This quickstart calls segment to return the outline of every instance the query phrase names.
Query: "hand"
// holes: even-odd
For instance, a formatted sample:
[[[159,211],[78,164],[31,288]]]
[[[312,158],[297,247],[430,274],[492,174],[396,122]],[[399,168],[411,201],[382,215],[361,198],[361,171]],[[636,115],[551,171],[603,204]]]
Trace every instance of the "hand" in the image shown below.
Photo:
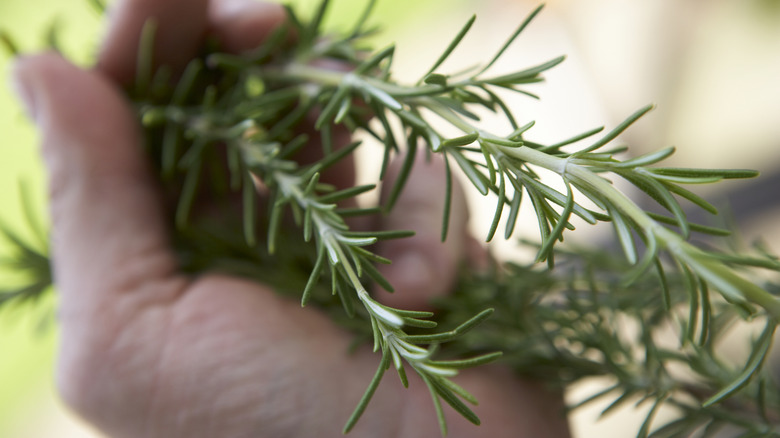
[[[283,437],[337,436],[375,371],[379,357],[365,348],[352,356],[345,353],[351,337],[318,312],[282,298],[263,285],[221,275],[188,276],[179,272],[171,249],[161,193],[140,146],[140,135],[133,113],[118,90],[132,80],[139,33],[144,21],[153,16],[157,21],[156,58],[176,68],[184,65],[195,53],[205,33],[215,33],[227,49],[238,52],[256,45],[283,16],[280,7],[245,1],[169,0],[122,0],[111,11],[111,24],[96,68],[85,72],[52,53],[19,59],[14,70],[19,92],[42,134],[42,151],[50,179],[54,273],[60,297],[61,342],[57,367],[57,383],[66,402],[96,428],[112,438]],[[466,213],[461,194],[457,198],[448,243],[437,243],[441,206],[427,200],[441,198],[442,163],[419,164],[412,178],[417,190],[407,191],[386,223],[394,229],[417,229],[416,238],[384,247],[384,254],[396,262],[385,274],[399,289],[392,305],[419,307],[428,297],[419,291],[441,294],[470,245],[466,230]],[[475,410],[484,423],[479,429],[448,411],[451,436],[538,437],[568,436],[559,395],[549,393],[539,385],[515,378],[506,368],[494,367],[463,372],[456,381],[475,394],[481,403]],[[352,434],[357,437],[431,437],[440,434],[426,385],[411,376],[410,389],[404,389],[390,372]]]

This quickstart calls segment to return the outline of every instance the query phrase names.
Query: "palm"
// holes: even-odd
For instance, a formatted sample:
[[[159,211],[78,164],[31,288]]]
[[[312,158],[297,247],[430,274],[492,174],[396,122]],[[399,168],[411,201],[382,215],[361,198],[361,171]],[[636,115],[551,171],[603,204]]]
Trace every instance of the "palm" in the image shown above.
[[[370,376],[371,359],[362,354],[349,357],[345,354],[349,338],[330,324],[322,315],[312,311],[302,311],[297,304],[277,297],[262,286],[227,277],[209,276],[193,282],[171,306],[150,308],[130,322],[114,339],[106,342],[115,346],[110,353],[96,359],[104,367],[112,368],[112,375],[131,376],[121,381],[119,392],[130,395],[142,415],[150,413],[147,436],[176,436],[199,437],[228,436],[255,436],[252,431],[263,431],[263,436],[322,436],[315,431],[329,431],[336,437],[360,393],[360,387]],[[106,382],[92,380],[90,388],[102,388]],[[90,405],[103,406],[106,402],[96,399]],[[228,422],[214,420],[230,418]]]

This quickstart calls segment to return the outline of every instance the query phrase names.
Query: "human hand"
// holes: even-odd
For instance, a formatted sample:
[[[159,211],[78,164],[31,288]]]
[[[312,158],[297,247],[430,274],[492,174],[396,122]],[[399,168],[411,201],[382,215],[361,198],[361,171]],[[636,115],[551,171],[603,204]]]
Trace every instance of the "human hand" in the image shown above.
[[[19,91],[42,134],[42,150],[50,180],[54,273],[60,296],[61,339],[56,380],[66,402],[95,427],[110,437],[282,437],[337,436],[375,371],[378,357],[365,348],[347,356],[351,335],[334,326],[326,316],[280,297],[267,287],[241,279],[213,274],[191,277],[179,272],[170,243],[162,195],[140,147],[140,134],[132,112],[119,89],[132,81],[140,30],[147,18],[154,17],[158,25],[156,48],[157,59],[176,68],[185,64],[195,53],[207,31],[216,35],[228,50],[242,51],[258,43],[283,16],[280,8],[248,1],[122,0],[111,12],[111,24],[96,68],[84,72],[52,53],[21,59],[14,68]],[[410,182],[417,190],[407,190],[383,225],[396,229],[415,229],[415,238],[386,244],[383,254],[396,262],[384,273],[399,292],[384,299],[402,307],[418,307],[432,295],[445,293],[458,265],[471,247],[467,236],[465,204],[460,194],[453,208],[450,238],[446,244],[437,243],[441,205],[428,200],[441,198],[442,163],[418,164]],[[536,437],[568,435],[559,397],[496,366],[463,372],[457,380],[482,402],[475,410],[485,424],[478,429],[453,412],[448,413],[451,436]],[[396,379],[386,378],[352,434],[359,437],[428,437],[439,435],[434,409],[424,384],[410,376],[410,389],[403,389]]]

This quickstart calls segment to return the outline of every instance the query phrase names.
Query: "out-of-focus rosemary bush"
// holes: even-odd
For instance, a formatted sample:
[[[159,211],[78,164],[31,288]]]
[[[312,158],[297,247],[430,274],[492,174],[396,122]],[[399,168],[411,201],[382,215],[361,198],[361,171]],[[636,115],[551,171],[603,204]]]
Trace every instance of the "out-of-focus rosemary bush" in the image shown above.
[[[593,130],[551,145],[531,141],[533,122],[518,121],[503,99],[508,91],[532,95],[521,87],[542,81],[542,73],[563,61],[563,57],[509,74],[493,75],[490,68],[542,8],[537,8],[483,66],[452,75],[438,70],[475,22],[471,18],[416,84],[398,84],[391,76],[394,47],[370,53],[361,40],[375,30],[363,27],[373,2],[353,29],[341,35],[322,34],[321,23],[329,2],[324,0],[307,23],[289,8],[287,21],[256,49],[243,55],[221,53],[217,44],[208,44],[171,87],[169,70],[152,68],[153,22],[145,28],[135,86],[128,91],[146,135],[148,151],[159,169],[161,181],[178,206],[172,218],[181,265],[190,271],[220,270],[255,278],[326,310],[335,320],[354,330],[358,340],[372,341],[378,357],[378,371],[345,428],[348,432],[362,414],[385,371],[392,367],[406,386],[407,369],[419,374],[429,389],[445,434],[441,399],[476,424],[479,420],[466,404],[477,400],[450,379],[461,369],[497,360],[521,373],[538,376],[554,384],[568,384],[591,376],[608,376],[612,385],[578,404],[611,397],[606,413],[625,403],[649,403],[650,409],[639,436],[682,436],[699,431],[706,436],[727,425],[757,436],[779,435],[780,393],[763,367],[780,312],[775,287],[746,280],[752,268],[780,269],[780,262],[764,252],[748,255],[691,244],[690,234],[728,235],[726,230],[689,222],[679,200],[684,199],[715,215],[716,208],[684,186],[757,176],[755,171],[659,167],[674,149],[622,159],[626,148],[611,146],[612,140],[652,107],[642,108],[611,131]],[[480,194],[496,196],[496,210],[485,240],[492,241],[503,217],[505,239],[512,237],[522,203],[530,203],[538,220],[537,266],[496,263],[488,273],[465,271],[454,294],[439,301],[437,313],[390,308],[372,299],[371,288],[393,289],[374,266],[391,262],[372,252],[371,245],[382,239],[409,237],[406,231],[353,232],[345,218],[392,210],[420,149],[443,156],[447,167],[445,199],[451,199],[452,173],[459,169]],[[338,190],[319,181],[321,172],[351,154],[361,143],[335,148],[333,133],[336,126],[365,132],[385,146],[380,180],[392,157],[404,157],[402,171],[385,204],[377,208],[340,208],[339,203],[375,188],[373,184]],[[30,281],[18,289],[2,291],[0,304],[32,300],[46,291],[51,278],[45,253],[5,230],[17,250],[6,263],[29,274]],[[572,229],[574,216],[588,223],[611,222],[624,256],[581,249],[559,250],[556,245]],[[724,334],[745,321],[760,321],[764,326],[743,366],[735,368],[717,354],[717,345]],[[206,220],[193,213],[200,192],[241,199],[241,209],[225,209],[222,217]],[[310,165],[294,161],[294,155],[312,139],[297,129],[309,114],[319,114],[315,124],[324,157]],[[642,190],[668,212],[664,215],[644,211],[614,186],[610,178],[622,178]],[[510,133],[486,132],[475,113],[487,109],[506,119]],[[664,405],[678,410],[680,419],[653,426],[653,415]],[[539,177],[543,173],[558,175],[561,191]],[[671,346],[659,340],[670,329],[680,336]],[[442,239],[446,239],[450,202],[443,211]],[[328,69],[322,60],[337,61],[348,69]]]

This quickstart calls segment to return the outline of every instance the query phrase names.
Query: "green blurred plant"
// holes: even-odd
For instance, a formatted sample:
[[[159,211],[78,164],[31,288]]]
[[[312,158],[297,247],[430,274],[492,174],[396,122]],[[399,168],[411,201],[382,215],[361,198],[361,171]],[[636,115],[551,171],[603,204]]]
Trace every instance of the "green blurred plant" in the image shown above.
[[[522,86],[543,81],[541,74],[563,61],[563,56],[511,74],[491,75],[491,68],[542,8],[536,8],[484,66],[449,75],[438,70],[465,36],[475,19],[468,22],[415,84],[399,84],[391,78],[394,47],[371,53],[363,48],[362,39],[376,31],[364,26],[374,2],[352,29],[340,35],[323,34],[321,24],[329,2],[324,0],[306,23],[289,7],[287,21],[261,45],[244,56],[219,52],[218,43],[206,44],[203,56],[191,62],[172,87],[170,70],[152,67],[153,23],[144,29],[135,84],[129,91],[165,188],[177,205],[173,221],[181,264],[188,271],[220,270],[255,278],[299,297],[303,306],[312,301],[359,335],[357,340],[371,340],[381,356],[377,372],[344,430],[349,431],[365,409],[386,370],[392,366],[405,386],[407,367],[419,375],[429,388],[442,430],[446,434],[441,399],[475,424],[480,421],[465,403],[477,403],[473,396],[450,379],[461,369],[499,360],[521,373],[539,376],[557,385],[593,376],[609,376],[615,384],[582,402],[615,396],[605,413],[635,398],[652,405],[638,435],[648,436],[657,408],[668,404],[682,413],[680,418],[652,431],[653,436],[680,436],[702,429],[706,435],[727,424],[761,436],[776,434],[780,394],[762,369],[780,313],[776,288],[748,281],[740,272],[757,267],[780,271],[780,263],[769,254],[745,255],[732,249],[724,252],[688,242],[692,232],[727,236],[728,230],[691,223],[678,199],[684,199],[715,215],[716,208],[683,186],[757,176],[754,171],[673,168],[655,166],[673,153],[673,148],[622,160],[626,147],[608,147],[617,136],[652,108],[644,107],[604,135],[601,127],[548,146],[526,138],[534,122],[520,125],[502,96],[513,91],[536,98]],[[444,156],[447,169],[442,239],[447,237],[454,162],[481,195],[495,194],[496,208],[486,241],[492,241],[504,217],[504,238],[512,237],[523,201],[530,202],[538,221],[537,262],[547,262],[547,268],[497,263],[489,275],[465,271],[454,296],[439,301],[440,314],[391,308],[374,300],[369,292],[374,286],[393,291],[374,264],[392,262],[370,251],[377,240],[410,237],[407,231],[351,231],[345,218],[389,211],[402,192],[418,149]],[[340,208],[338,203],[374,189],[374,184],[338,190],[319,181],[321,172],[357,150],[360,142],[336,149],[332,135],[336,126],[366,132],[385,146],[380,180],[392,156],[404,155],[401,174],[381,208]],[[626,260],[580,248],[562,253],[557,244],[573,226],[574,216],[589,224],[611,221]],[[0,294],[0,304],[38,297],[51,280],[46,255],[4,229],[19,250],[9,262],[30,273],[30,285]],[[765,325],[742,369],[734,370],[717,355],[716,344],[737,321],[761,320]],[[308,113],[320,114],[315,124],[325,157],[310,165],[297,162],[294,155],[312,139],[297,129]],[[222,218],[207,220],[193,213],[200,193],[241,199],[241,209],[225,208]],[[623,178],[654,199],[669,215],[646,212],[617,189],[606,175]],[[480,128],[479,108],[498,114],[511,126],[512,132],[501,136]],[[659,332],[674,327],[680,340],[673,348],[658,345]],[[543,172],[557,174],[564,189],[559,191],[540,179]],[[320,60],[336,60],[350,69],[336,70],[320,67]],[[628,319],[636,328],[636,336],[629,336],[619,327]],[[681,365],[695,377],[682,377],[671,370]],[[265,199],[268,208],[259,208],[257,199]],[[438,324],[451,329],[431,333]]]

